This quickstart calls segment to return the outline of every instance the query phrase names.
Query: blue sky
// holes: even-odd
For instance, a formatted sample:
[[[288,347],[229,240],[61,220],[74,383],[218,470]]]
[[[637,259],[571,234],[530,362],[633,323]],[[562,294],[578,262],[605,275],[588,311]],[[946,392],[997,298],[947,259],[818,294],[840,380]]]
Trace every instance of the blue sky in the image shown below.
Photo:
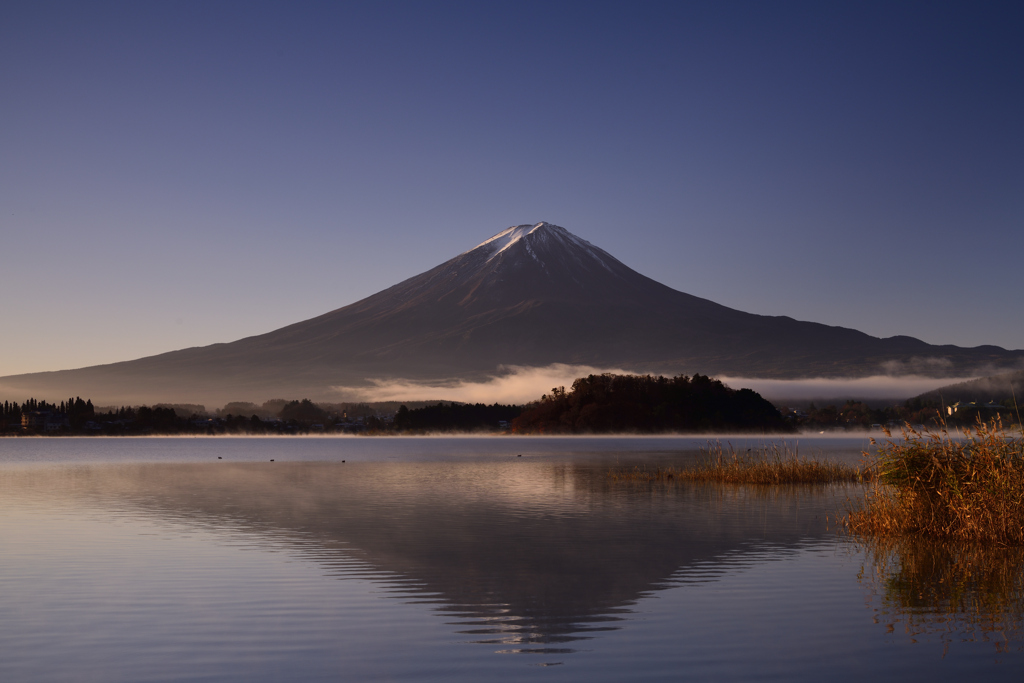
[[[261,333],[356,301],[458,254],[510,225],[549,220],[604,248],[638,271],[678,289],[743,310],[858,328],[879,337],[905,333],[936,343],[1024,348],[1020,271],[1024,236],[1024,6],[1016,3],[526,3],[6,3],[0,5],[0,271],[4,283],[0,375],[111,362]]]

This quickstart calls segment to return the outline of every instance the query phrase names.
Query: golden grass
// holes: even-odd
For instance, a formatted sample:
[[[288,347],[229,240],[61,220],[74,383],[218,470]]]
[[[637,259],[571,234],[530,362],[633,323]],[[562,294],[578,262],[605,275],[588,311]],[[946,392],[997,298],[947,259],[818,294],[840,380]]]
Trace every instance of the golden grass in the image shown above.
[[[877,475],[876,483],[861,506],[848,512],[844,525],[852,534],[876,536],[914,535],[941,539],[1024,546],[1024,441],[1008,436],[997,421],[950,436],[947,430],[922,433],[906,428],[902,440],[887,439],[880,447],[874,469]]]
[[[866,473],[859,468],[838,462],[821,461],[802,458],[785,446],[772,445],[740,453],[729,447],[716,444],[701,450],[701,454],[692,466],[680,467],[636,468],[610,471],[609,478],[617,481],[638,482],[714,482],[734,484],[773,485],[794,484],[824,484],[858,482],[864,481]]]

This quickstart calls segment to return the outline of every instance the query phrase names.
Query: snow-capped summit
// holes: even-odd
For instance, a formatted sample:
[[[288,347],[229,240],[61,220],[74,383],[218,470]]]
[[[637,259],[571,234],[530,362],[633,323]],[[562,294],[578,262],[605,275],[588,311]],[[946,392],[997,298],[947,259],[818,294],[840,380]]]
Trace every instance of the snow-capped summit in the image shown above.
[[[460,256],[477,253],[486,254],[486,264],[501,259],[518,246],[522,255],[531,259],[541,266],[545,265],[541,254],[557,249],[575,251],[575,259],[593,261],[608,270],[612,270],[610,264],[617,261],[607,253],[563,228],[548,222],[542,222],[534,224],[524,224],[511,227],[493,236]]]
[[[525,236],[551,225],[545,222],[541,222],[536,224],[526,224],[513,226],[502,231],[481,243],[469,251],[470,252],[483,249],[489,252],[492,257],[503,251],[518,241]]]

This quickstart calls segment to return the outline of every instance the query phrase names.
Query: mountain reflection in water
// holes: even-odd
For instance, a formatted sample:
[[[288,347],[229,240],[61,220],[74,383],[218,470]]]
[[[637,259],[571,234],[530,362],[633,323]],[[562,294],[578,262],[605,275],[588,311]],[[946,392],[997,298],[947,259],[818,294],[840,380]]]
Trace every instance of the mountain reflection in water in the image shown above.
[[[433,608],[450,616],[449,627],[470,640],[496,647],[499,652],[555,654],[573,652],[572,643],[620,627],[622,618],[643,595],[683,582],[711,580],[729,564],[743,563],[744,555],[765,547],[798,548],[828,534],[826,516],[833,516],[847,494],[845,489],[803,488],[765,489],[700,485],[633,485],[610,481],[605,467],[519,462],[504,463],[258,463],[93,465],[9,472],[2,479],[5,496],[35,491],[131,515],[143,514],[199,529],[228,529],[292,548],[344,578],[356,574],[387,580],[394,597],[437,605]]]
[[[865,563],[860,574],[861,580],[871,591],[876,623],[885,623],[890,634],[899,626],[912,637],[939,636],[945,653],[954,641],[991,641],[998,652],[1024,649],[1024,548],[985,546],[954,542],[940,542],[914,538],[884,538],[863,541]]]

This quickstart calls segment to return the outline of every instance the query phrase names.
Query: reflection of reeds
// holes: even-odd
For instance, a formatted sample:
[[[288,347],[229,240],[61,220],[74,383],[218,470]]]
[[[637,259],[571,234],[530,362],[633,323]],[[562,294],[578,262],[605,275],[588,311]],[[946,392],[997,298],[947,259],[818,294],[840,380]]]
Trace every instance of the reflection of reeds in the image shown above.
[[[638,482],[670,481],[687,482],[716,482],[738,484],[778,485],[783,484],[825,484],[863,481],[865,474],[859,468],[842,463],[800,458],[798,454],[787,447],[775,444],[740,453],[730,446],[726,448],[719,443],[700,450],[701,454],[693,465],[685,467],[658,467],[653,469],[637,467],[608,472],[612,480]]]
[[[1003,545],[1024,545],[1024,442],[1006,436],[999,423],[980,424],[973,430],[965,430],[964,438],[953,438],[945,431],[923,434],[907,429],[899,442],[889,439],[879,447],[876,487],[867,495],[864,506],[850,511],[846,521],[847,529],[855,534],[877,536],[921,535],[942,539],[985,542]]]
[[[1021,643],[1024,632],[1024,547],[1002,547],[968,542],[941,542],[924,538],[887,536],[862,539],[867,559],[859,580],[870,582],[880,597],[877,621],[887,621],[891,632],[900,621],[909,636],[940,635],[947,645],[955,639],[993,642],[998,650],[1024,649]]]

